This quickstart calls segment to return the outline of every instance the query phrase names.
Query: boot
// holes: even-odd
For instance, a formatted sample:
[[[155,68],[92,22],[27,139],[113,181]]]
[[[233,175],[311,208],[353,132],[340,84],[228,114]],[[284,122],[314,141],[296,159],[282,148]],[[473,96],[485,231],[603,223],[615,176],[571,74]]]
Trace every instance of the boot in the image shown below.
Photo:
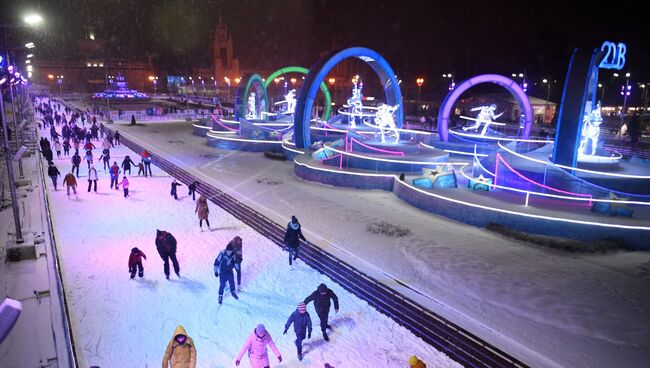
[[[237,294],[233,291],[231,293],[234,299],[238,300],[238,298]]]
[[[222,304],[223,296],[221,295],[219,295],[218,302],[220,304]]]
[[[329,337],[326,331],[321,332],[323,333],[323,336],[324,340],[329,342]]]

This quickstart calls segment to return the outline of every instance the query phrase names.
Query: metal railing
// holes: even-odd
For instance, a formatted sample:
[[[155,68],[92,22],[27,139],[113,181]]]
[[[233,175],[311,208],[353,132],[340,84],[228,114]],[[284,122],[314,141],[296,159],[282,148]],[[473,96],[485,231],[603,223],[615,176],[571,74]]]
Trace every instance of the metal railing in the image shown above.
[[[329,277],[345,289],[367,302],[379,311],[392,319],[432,346],[446,354],[452,359],[467,367],[526,367],[525,364],[460,327],[368,275],[309,242],[301,242],[301,258],[306,264]],[[152,163],[187,185],[195,181],[200,183],[196,191],[204,194],[214,203],[279,246],[283,246],[285,228],[267,217],[206,182],[198,179],[188,172],[160,156],[152,153]],[[138,155],[144,151],[144,147],[124,137],[120,141]],[[408,288],[410,287],[396,279],[392,279],[398,283]]]

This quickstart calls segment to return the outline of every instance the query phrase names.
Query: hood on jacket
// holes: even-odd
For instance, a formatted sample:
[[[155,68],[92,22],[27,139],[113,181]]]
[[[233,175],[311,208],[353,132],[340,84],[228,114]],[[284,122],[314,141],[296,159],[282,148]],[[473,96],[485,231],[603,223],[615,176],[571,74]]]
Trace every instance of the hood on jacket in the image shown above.
[[[179,335],[183,335],[187,337],[189,337],[186,332],[183,326],[182,325],[178,325],[176,328],[172,337],[172,339],[174,339]]]
[[[297,222],[292,222],[289,224],[292,229],[294,230],[298,230],[300,228],[300,224]]]

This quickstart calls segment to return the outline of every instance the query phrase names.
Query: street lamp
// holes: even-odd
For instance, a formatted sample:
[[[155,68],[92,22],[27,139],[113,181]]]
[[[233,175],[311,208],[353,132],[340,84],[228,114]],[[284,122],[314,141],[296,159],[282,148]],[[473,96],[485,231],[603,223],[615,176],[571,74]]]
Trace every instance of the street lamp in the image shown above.
[[[333,86],[336,80],[335,78],[329,78],[328,80],[329,84]]]
[[[624,97],[623,103],[623,107],[621,113],[621,122],[619,130],[619,148],[620,148],[622,132],[622,128],[624,124],[624,120],[626,113],[626,108],[627,98],[631,93],[631,87],[633,87],[629,84],[629,80],[631,75],[629,72],[625,74],[626,80],[625,85],[622,85],[620,94]],[[614,77],[618,77],[619,75],[618,73],[614,73]]]
[[[452,80],[451,81],[448,87],[449,92],[455,88],[455,83],[454,78],[452,74],[453,73],[448,73],[450,74],[442,74],[443,78],[447,78]]]
[[[604,101],[605,85],[601,83],[598,83],[598,88],[602,88],[601,93],[600,105],[603,106],[604,106]]]
[[[420,77],[419,76],[416,80],[416,83],[418,87],[418,100],[421,100],[421,86],[422,86],[424,82],[424,78]]]
[[[31,14],[24,17],[24,22],[29,25],[35,25],[40,23],[44,20],[43,19],[40,15],[36,14]]]
[[[549,80],[544,78],[542,82],[547,85],[547,91],[544,110],[543,122],[545,122],[547,114],[547,108],[550,95],[550,88],[551,84]]]

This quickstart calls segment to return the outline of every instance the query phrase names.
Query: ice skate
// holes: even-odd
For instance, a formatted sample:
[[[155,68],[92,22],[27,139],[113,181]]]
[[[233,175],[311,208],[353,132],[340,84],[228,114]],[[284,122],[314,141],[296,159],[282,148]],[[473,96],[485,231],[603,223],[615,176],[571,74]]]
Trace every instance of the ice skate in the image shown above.
[[[231,295],[232,295],[234,299],[238,300],[239,298],[237,294],[233,291],[232,293],[231,291]]]
[[[179,279],[181,278],[181,275],[177,272],[176,274]]]
[[[223,298],[223,296],[219,296],[218,300],[218,304],[222,304]]]

